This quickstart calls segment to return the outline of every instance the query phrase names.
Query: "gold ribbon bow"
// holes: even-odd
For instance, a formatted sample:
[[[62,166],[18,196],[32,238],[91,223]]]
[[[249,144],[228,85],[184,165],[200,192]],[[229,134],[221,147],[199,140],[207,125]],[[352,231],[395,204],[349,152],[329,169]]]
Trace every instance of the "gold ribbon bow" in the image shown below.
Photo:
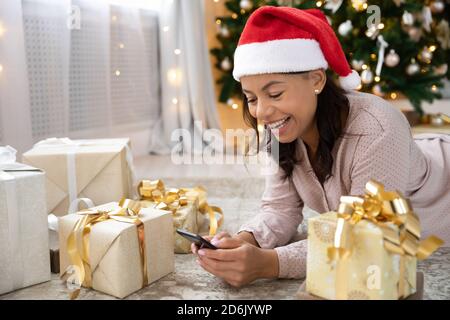
[[[422,260],[429,256],[443,244],[443,240],[433,235],[420,242],[420,223],[416,214],[412,211],[409,201],[398,192],[386,192],[382,183],[372,180],[365,185],[366,194],[362,196],[341,196],[333,247],[328,248],[328,257],[330,262],[336,261],[336,299],[346,299],[346,282],[345,275],[348,259],[352,252],[352,227],[364,219],[376,224],[383,233],[384,245],[389,252],[400,255],[400,271],[398,287],[398,298],[406,297],[406,286],[404,277],[405,267],[404,259],[406,255]]]
[[[155,202],[155,208],[163,210],[168,210],[175,214],[180,207],[187,205],[188,200],[192,200],[199,199],[199,211],[203,214],[208,214],[210,226],[209,229],[209,235],[214,236],[221,225],[223,221],[223,214],[222,209],[216,206],[210,206],[207,202],[206,195],[206,191],[203,187],[187,188],[171,188],[166,190],[162,181],[163,180],[142,180],[138,187],[138,193],[141,200],[147,200]],[[220,215],[218,220],[216,216],[217,212]]]
[[[137,231],[143,278],[142,288],[148,285],[147,260],[145,246],[145,235],[144,224],[139,218],[139,211],[141,207],[139,202],[128,199],[122,199],[119,203],[119,208],[107,211],[94,209],[88,209],[77,212],[77,214],[82,215],[73,228],[67,240],[67,251],[72,264],[76,268],[75,270],[79,286],[92,287],[92,275],[95,270],[91,270],[91,266],[89,261],[90,251],[89,235],[93,226],[98,223],[112,219],[116,221],[135,224],[137,227]],[[79,287],[69,294],[71,299],[76,299],[80,291]],[[64,277],[64,273],[61,277]]]

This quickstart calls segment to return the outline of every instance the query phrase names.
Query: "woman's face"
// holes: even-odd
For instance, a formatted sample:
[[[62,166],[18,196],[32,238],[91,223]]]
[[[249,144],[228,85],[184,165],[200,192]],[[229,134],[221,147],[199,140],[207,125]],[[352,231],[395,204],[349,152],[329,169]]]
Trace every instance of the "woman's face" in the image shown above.
[[[265,124],[275,135],[281,143],[288,143],[293,141],[300,137],[308,135],[315,126],[314,118],[317,105],[317,96],[314,89],[321,91],[324,85],[325,73],[321,70],[315,70],[307,73],[299,74],[266,74],[245,76],[240,79],[243,91],[247,99],[250,114],[257,119],[259,124]]]

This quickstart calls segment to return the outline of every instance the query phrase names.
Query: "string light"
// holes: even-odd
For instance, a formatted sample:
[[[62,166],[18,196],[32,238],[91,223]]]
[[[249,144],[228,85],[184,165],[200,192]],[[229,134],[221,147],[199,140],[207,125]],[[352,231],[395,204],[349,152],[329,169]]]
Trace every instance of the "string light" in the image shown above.
[[[323,3],[322,1],[317,1],[316,4],[317,7],[321,7]]]
[[[222,21],[220,19],[216,19],[216,24],[219,25],[220,25]]]
[[[178,48],[174,50],[174,53],[177,55],[181,54],[181,50]]]
[[[0,22],[0,37],[2,37],[6,31],[2,24]]]
[[[120,43],[119,46],[120,49],[123,49],[124,48],[124,44],[122,43]]]
[[[235,13],[233,13],[232,16],[233,19],[237,19],[238,17],[239,16]]]
[[[177,98],[173,98],[172,101],[173,104],[177,104],[178,103],[178,99]]]
[[[391,99],[395,100],[397,98],[397,94],[394,92],[393,91],[390,95]]]
[[[244,15],[246,11],[244,10],[246,9],[241,9],[240,11],[241,15]]]
[[[376,60],[377,57],[376,54],[372,53],[370,56],[372,60]]]
[[[375,76],[374,78],[375,82],[379,82],[380,81],[380,77],[379,76]]]
[[[438,90],[438,89],[436,85],[432,85],[431,88],[432,91],[435,92]]]
[[[215,3],[218,3],[220,1],[218,0],[214,0]]]
[[[364,70],[365,70],[369,67],[365,64],[363,64],[361,68]]]
[[[174,86],[177,86],[181,84],[182,74],[180,69],[178,68],[171,68],[170,70],[169,68],[167,75],[169,83]]]
[[[116,70],[115,73],[116,76],[120,76],[121,73],[120,70]]]
[[[436,50],[436,46],[435,45],[431,45],[428,49],[430,52],[434,52]]]
[[[233,107],[231,108],[235,110],[238,109],[238,104],[237,103],[233,103],[231,107]]]
[[[384,24],[383,23],[379,23],[381,24],[378,24],[377,28],[380,29],[380,30],[384,28]]]

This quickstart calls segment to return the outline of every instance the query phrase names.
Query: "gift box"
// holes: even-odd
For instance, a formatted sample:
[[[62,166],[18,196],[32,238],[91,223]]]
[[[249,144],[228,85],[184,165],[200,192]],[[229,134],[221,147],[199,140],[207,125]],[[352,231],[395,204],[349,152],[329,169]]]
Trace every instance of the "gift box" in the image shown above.
[[[47,225],[47,213],[45,199],[45,174],[38,169],[15,162],[15,149],[9,147],[0,147],[0,279],[0,294],[50,280],[50,272]]]
[[[413,294],[417,291],[416,274],[417,259],[425,259],[443,243],[439,238],[432,236],[420,242],[420,224],[407,199],[403,198],[399,192],[386,192],[381,184],[372,180],[366,186],[366,194],[358,197],[348,196],[341,197],[341,201],[338,211],[325,213],[310,219],[308,225],[308,244],[306,290],[311,295],[327,299],[403,299]]]
[[[151,208],[141,208],[137,202],[125,199],[118,203],[114,202],[85,210],[59,218],[60,266],[61,276],[67,279],[72,298],[76,298],[79,292],[80,285],[87,287],[121,298],[125,297],[170,273],[174,271],[174,258],[173,247],[174,243],[172,218],[169,212]]]
[[[424,292],[424,276],[422,272],[417,272],[416,277],[416,292],[412,294],[405,298],[403,299],[408,300],[423,300]],[[295,298],[299,300],[324,300],[326,299],[311,294],[306,291],[306,282],[303,282],[296,294]],[[353,298],[356,299],[362,299],[363,297],[354,296]]]
[[[139,184],[138,191],[140,202],[143,207],[151,207],[172,212],[173,222],[173,229],[175,242],[174,253],[187,253],[191,252],[191,242],[178,234],[175,230],[178,228],[186,230],[192,233],[199,233],[207,214],[209,221],[209,235],[215,235],[223,220],[223,213],[220,207],[214,206],[210,206],[207,202],[207,196],[206,191],[203,187],[187,188],[165,188],[164,183],[160,180],[142,180]]]
[[[95,203],[105,203],[126,197],[133,197],[132,186],[132,157],[129,145],[129,139],[104,139],[82,140],[71,140],[67,138],[50,138],[35,144],[31,150],[23,154],[23,162],[41,169],[46,172],[47,206],[48,212],[60,216],[74,210],[69,208],[76,198],[90,198]]]

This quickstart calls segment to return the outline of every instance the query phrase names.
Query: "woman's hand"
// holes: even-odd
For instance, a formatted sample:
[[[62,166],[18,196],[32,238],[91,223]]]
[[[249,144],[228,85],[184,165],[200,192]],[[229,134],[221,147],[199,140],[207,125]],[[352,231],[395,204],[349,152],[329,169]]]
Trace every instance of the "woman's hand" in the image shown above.
[[[193,253],[198,255],[197,263],[207,271],[215,275],[235,287],[240,287],[249,283],[259,278],[276,278],[278,275],[278,258],[275,250],[265,249],[259,248],[240,239],[236,236],[232,237],[227,232],[221,232],[213,238],[209,237],[204,237],[220,249],[214,250],[204,248],[199,250],[194,244],[192,248]]]

